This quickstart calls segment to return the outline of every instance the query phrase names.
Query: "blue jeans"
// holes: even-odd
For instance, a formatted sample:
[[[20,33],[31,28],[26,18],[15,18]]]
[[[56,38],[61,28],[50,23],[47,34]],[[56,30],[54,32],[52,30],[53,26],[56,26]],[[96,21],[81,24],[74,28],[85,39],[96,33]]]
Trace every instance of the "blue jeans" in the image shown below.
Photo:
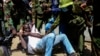
[[[60,35],[56,35],[54,43],[54,45],[60,44],[58,43],[62,42],[66,49],[65,48],[66,51],[66,53],[67,51],[69,55],[70,54],[74,52],[75,52],[75,51],[70,42],[67,36],[65,35],[67,34],[58,34]]]
[[[52,53],[53,46],[61,42],[63,43],[65,47],[67,52],[69,53],[67,54],[70,54],[74,52],[75,52],[75,51],[72,46],[66,35],[64,34],[55,35],[54,33],[51,33],[43,37],[39,43],[38,42],[37,49],[44,49],[45,51],[45,56],[53,56],[51,55]]]
[[[48,31],[51,27],[55,20],[53,16],[51,19],[50,17],[50,19],[46,25],[45,28],[46,31]],[[52,32],[54,32],[53,30]]]

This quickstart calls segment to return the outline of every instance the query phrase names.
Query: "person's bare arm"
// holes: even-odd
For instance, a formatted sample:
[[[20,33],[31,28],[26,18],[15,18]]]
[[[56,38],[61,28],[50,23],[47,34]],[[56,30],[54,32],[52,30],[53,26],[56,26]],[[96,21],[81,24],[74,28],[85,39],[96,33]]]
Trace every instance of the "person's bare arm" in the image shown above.
[[[37,33],[25,32],[24,30],[23,35],[24,36],[30,36],[40,38],[42,38],[44,35],[39,34],[41,33]]]
[[[42,35],[38,33],[31,33],[30,31],[29,35],[35,37],[41,38],[45,35]]]
[[[19,36],[20,42],[23,48],[26,49],[27,47],[27,45],[25,41],[22,36],[24,34],[22,32],[18,32],[17,35]]]

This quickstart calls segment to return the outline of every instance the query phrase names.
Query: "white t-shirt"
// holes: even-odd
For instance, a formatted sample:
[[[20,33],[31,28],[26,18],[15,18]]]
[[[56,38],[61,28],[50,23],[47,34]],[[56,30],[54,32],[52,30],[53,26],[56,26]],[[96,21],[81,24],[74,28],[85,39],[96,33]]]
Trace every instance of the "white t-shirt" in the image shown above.
[[[31,50],[34,49],[35,49],[38,43],[41,39],[36,37],[28,36],[28,52],[31,53],[35,53]],[[37,27],[36,29],[34,24],[31,31],[33,33],[39,33],[39,30],[38,32]]]

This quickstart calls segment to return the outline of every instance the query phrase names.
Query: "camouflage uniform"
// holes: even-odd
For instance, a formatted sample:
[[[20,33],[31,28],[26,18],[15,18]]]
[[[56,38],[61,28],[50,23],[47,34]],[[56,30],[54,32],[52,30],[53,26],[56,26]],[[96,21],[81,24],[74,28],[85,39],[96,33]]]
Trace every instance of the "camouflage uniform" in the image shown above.
[[[43,13],[42,9],[40,5],[41,5],[39,0],[37,0],[36,4],[35,5],[35,14],[36,12],[35,19],[36,27],[40,30],[42,23]]]
[[[36,22],[36,27],[40,30],[44,22],[46,24],[48,20],[51,16],[51,12],[50,11],[46,13],[46,12],[43,11],[47,9],[47,7],[43,8],[42,4],[44,3],[49,4],[50,4],[50,2],[43,0],[44,1],[41,0],[40,1],[39,0],[35,6],[36,14],[36,18],[35,19],[37,23]]]
[[[11,27],[15,27],[13,25],[12,17],[11,19],[11,13],[10,13],[13,6],[13,5],[12,1],[8,1],[7,3],[5,0],[4,5],[4,13],[5,17],[4,18],[5,22],[5,26],[6,30],[10,30]]]
[[[0,37],[2,34],[3,36],[5,32],[3,32],[4,28],[4,17],[3,4],[3,0],[0,0],[0,29],[1,27],[0,32]]]
[[[72,12],[70,11],[65,13],[65,17],[64,14],[60,14],[55,21],[56,22],[52,25],[51,29],[49,29],[47,33],[52,32],[52,30],[53,30],[60,24],[58,23],[65,25],[65,28],[64,26],[65,29],[61,28],[65,31],[67,31],[62,33],[65,33],[66,33],[66,34],[74,47],[76,46],[76,51],[77,51],[81,53],[83,50],[83,46],[84,42],[83,44],[84,40],[84,33],[83,35],[85,28],[86,24],[85,26],[85,20],[83,16],[84,15],[82,10],[81,10],[80,6],[79,6],[81,2],[74,2],[72,6],[74,6],[72,8]],[[61,9],[62,11],[66,11],[65,10],[61,8],[62,7],[64,6],[60,6]],[[64,22],[65,20],[66,22]],[[60,25],[59,27],[61,27]],[[69,14],[68,15],[68,13],[69,13]],[[60,18],[59,19],[59,17],[60,17]],[[61,18],[62,17],[64,18]],[[67,20],[68,21],[66,21],[66,20]],[[74,29],[73,30],[73,28],[74,28]]]
[[[14,5],[11,11],[11,15],[14,23],[15,29],[16,27],[18,31],[19,30],[21,26],[22,24],[23,26],[23,22],[24,24],[27,20],[27,13],[29,9],[29,7],[27,7],[27,6],[23,0],[12,0],[14,4]]]

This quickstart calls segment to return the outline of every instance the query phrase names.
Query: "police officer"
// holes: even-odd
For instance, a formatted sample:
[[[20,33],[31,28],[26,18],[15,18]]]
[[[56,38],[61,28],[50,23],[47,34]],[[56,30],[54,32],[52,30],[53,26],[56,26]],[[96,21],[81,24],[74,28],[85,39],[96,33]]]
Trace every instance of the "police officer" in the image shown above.
[[[1,27],[0,31],[0,35],[4,35],[6,33],[3,32],[4,28],[4,17],[3,4],[3,0],[0,0],[0,29]]]
[[[15,28],[17,28],[17,31],[19,29],[22,24],[26,21],[27,21],[27,14],[30,13],[31,13],[31,9],[29,5],[30,4],[26,4],[29,3],[27,1],[29,0],[12,0],[12,1],[14,4],[13,8],[11,12],[12,14],[11,13],[12,17],[12,20],[13,18]],[[18,27],[18,25],[19,25],[19,26]]]

